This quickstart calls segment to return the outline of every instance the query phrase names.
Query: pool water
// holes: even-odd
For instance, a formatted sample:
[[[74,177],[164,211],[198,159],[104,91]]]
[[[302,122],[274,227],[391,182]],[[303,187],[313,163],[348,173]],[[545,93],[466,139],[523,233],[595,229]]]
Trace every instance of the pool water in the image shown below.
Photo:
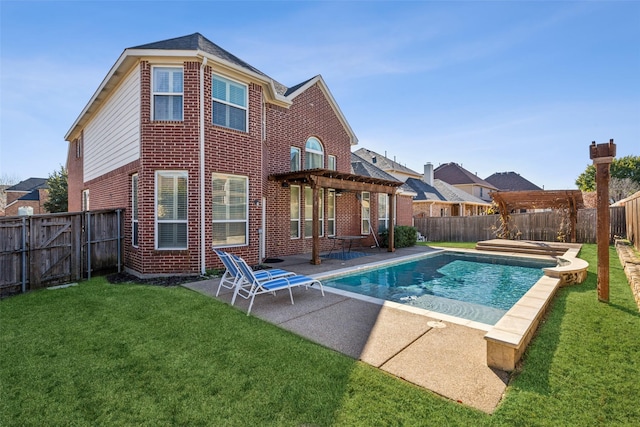
[[[555,261],[536,260],[512,257],[473,254],[445,251],[447,252],[411,261],[326,279],[323,285],[433,311],[483,323],[493,325],[543,276],[542,268],[556,266]]]

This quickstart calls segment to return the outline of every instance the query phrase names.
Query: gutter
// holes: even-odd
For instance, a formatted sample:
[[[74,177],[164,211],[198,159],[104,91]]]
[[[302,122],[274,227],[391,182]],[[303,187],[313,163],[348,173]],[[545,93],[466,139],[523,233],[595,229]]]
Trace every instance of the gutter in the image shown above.
[[[200,93],[199,148],[200,186],[200,239],[199,258],[201,266],[200,267],[200,272],[202,276],[206,273],[206,252],[205,229],[205,117],[204,84],[204,74],[207,61],[207,57],[204,57],[200,68]]]

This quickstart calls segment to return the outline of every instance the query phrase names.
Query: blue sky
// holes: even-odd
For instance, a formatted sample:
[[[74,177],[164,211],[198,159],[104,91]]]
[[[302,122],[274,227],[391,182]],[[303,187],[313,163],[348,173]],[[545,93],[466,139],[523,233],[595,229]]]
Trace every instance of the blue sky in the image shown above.
[[[588,147],[592,140],[602,144],[614,138],[619,156],[640,155],[640,2],[502,2],[361,1],[341,2],[284,1],[226,2],[183,1],[97,2],[75,1],[0,1],[0,177],[46,177],[66,162],[66,132],[125,48],[197,32],[289,87],[321,73],[359,140],[354,149],[363,147],[379,152],[421,173],[426,162],[436,165],[454,161],[483,179],[495,172],[514,171],[545,189],[575,189],[575,179],[590,163]]]

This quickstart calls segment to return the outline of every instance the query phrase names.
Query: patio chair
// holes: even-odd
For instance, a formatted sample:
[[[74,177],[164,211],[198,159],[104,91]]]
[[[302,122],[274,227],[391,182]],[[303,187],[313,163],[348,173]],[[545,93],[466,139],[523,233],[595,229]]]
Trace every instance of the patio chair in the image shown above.
[[[220,280],[216,294],[216,298],[219,294],[221,288],[233,289],[237,286],[242,286],[244,280],[244,276],[239,270],[234,260],[237,256],[220,250],[214,250],[224,265],[226,270]],[[295,273],[280,269],[273,269],[271,270],[260,270],[255,273],[256,278],[260,281],[269,280],[280,277],[283,277],[295,275]]]
[[[236,286],[231,303],[233,305],[237,296],[239,296],[245,299],[250,299],[250,303],[248,308],[247,315],[251,312],[255,296],[266,293],[274,293],[279,290],[288,289],[290,295],[291,303],[294,304],[292,292],[292,287],[303,286],[308,287],[318,283],[323,297],[324,293],[322,284],[319,280],[303,275],[296,275],[276,278],[264,281],[259,281],[254,272],[242,258],[237,257],[235,260],[238,267],[243,275],[245,280],[251,284],[248,286]]]

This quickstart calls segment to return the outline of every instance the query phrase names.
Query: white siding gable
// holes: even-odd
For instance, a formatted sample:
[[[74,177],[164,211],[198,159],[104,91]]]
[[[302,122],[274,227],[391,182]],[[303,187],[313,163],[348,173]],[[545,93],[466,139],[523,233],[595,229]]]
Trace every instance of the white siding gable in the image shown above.
[[[139,70],[136,66],[131,73],[126,77],[100,110],[91,120],[84,130],[84,182],[89,181],[138,159],[140,155],[140,75]]]

